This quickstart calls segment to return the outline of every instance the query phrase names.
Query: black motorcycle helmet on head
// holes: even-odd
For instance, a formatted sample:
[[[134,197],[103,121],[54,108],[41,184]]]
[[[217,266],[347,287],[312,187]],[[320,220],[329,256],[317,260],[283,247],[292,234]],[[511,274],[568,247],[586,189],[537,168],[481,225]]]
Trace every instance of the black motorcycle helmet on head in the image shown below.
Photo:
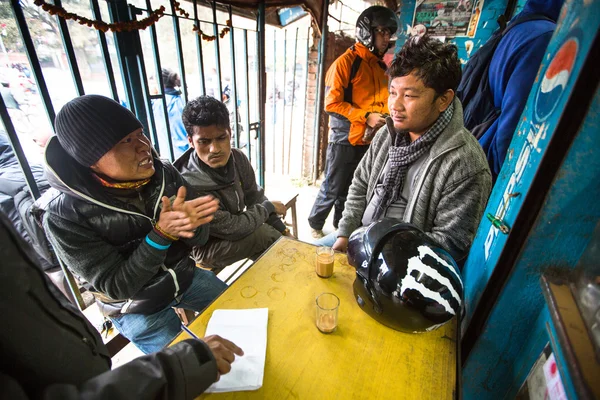
[[[391,36],[395,34],[398,28],[397,18],[394,12],[389,8],[381,6],[371,6],[362,12],[358,18],[356,26],[356,39],[371,51],[373,51],[375,47],[375,38],[374,29],[378,27],[389,28]]]
[[[364,311],[379,322],[396,330],[412,333],[429,331],[435,329],[449,321],[456,315],[460,316],[463,294],[463,286],[458,267],[450,255],[415,226],[392,219],[385,218],[355,231],[349,238],[348,257],[350,264],[354,266],[357,274],[353,287],[356,300]]]

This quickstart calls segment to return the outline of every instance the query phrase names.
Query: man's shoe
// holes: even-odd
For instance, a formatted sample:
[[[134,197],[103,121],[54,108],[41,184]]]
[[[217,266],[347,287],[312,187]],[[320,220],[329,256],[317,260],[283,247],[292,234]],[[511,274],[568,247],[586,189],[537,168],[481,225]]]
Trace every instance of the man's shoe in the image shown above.
[[[311,234],[314,239],[319,239],[325,236],[322,230],[320,229],[315,229],[311,228]]]

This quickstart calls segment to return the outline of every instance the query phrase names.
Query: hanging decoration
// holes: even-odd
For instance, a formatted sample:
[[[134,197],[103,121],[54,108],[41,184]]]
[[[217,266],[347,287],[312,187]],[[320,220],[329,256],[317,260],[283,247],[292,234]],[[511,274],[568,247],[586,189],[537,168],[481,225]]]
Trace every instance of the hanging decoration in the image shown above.
[[[155,23],[164,16],[165,7],[163,6],[151,12],[149,16],[140,20],[124,22],[108,23],[98,20],[91,20],[73,13],[68,12],[62,7],[47,3],[45,0],[34,0],[34,4],[42,9],[51,15],[55,15],[66,20],[73,20],[77,22],[81,25],[86,25],[100,31],[105,32],[109,31],[116,32],[128,32],[136,30],[145,29]],[[200,29],[198,25],[194,24],[192,30],[198,34],[204,41],[214,41],[216,36],[207,35]],[[170,0],[175,11],[186,18],[190,18],[189,13],[182,9],[179,2],[175,0]],[[230,20],[226,20],[226,26],[218,33],[221,39],[230,31],[232,24]]]
[[[209,42],[215,40],[217,36],[207,35],[201,30],[198,25],[194,24],[192,30],[198,34],[202,39]],[[182,9],[179,2],[175,0],[171,0],[171,3],[176,11],[181,15],[187,18],[191,18],[190,17],[189,13]],[[227,26],[220,31],[219,36],[222,39],[229,32],[232,25],[231,21],[227,19],[226,24]]]
[[[34,0],[34,4],[50,14],[51,15],[55,15],[66,20],[73,20],[77,22],[81,25],[86,25],[100,31],[105,32],[109,30],[113,32],[129,32],[134,30],[145,29],[155,23],[164,15],[165,7],[163,6],[151,12],[149,16],[143,19],[134,21],[110,23],[111,24],[98,20],[91,20],[85,17],[80,16],[74,13],[69,13],[62,7],[47,3],[43,0]]]

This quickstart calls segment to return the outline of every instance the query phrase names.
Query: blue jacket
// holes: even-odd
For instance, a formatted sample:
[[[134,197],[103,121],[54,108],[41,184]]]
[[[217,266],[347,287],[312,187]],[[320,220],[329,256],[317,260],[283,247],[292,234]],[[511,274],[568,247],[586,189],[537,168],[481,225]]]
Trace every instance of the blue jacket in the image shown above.
[[[165,97],[169,121],[170,130],[174,154],[174,160],[179,158],[189,147],[188,137],[181,117],[185,104],[184,100],[181,95],[181,92],[172,88],[165,88]],[[156,127],[159,138],[160,153],[162,158],[169,158],[169,154],[167,136],[164,117],[162,101],[158,100],[154,100],[152,104],[155,120]]]
[[[509,31],[501,40],[495,52],[490,65],[489,76],[490,85],[496,107],[500,108],[501,112],[498,118],[479,140],[487,157],[494,181],[499,173],[504,162],[508,148],[526,103],[543,57],[556,25],[555,23],[545,20],[533,20],[519,24]],[[520,14],[542,14],[556,21],[564,0],[529,0]]]

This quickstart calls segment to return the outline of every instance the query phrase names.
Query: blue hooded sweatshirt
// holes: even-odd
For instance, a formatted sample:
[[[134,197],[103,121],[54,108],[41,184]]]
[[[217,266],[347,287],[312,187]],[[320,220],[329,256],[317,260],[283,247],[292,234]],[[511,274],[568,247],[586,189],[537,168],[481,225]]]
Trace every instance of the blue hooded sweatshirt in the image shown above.
[[[504,162],[508,148],[524,108],[548,44],[556,27],[555,23],[545,20],[532,20],[520,24],[511,29],[501,40],[491,61],[489,73],[489,81],[494,100],[495,106],[501,109],[499,117],[484,134],[479,140],[487,156],[494,182]],[[520,14],[542,14],[556,22],[564,0],[529,0]]]

